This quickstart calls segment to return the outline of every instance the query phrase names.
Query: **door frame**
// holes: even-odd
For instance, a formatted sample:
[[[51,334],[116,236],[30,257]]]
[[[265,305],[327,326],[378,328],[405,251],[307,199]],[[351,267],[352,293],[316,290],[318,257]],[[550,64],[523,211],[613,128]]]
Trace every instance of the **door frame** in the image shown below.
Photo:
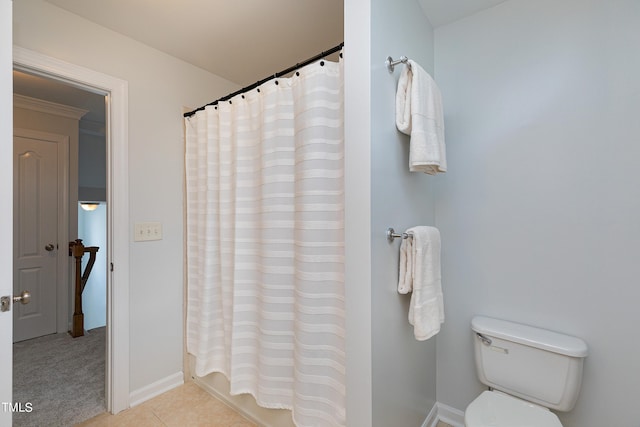
[[[58,206],[57,213],[58,219],[57,224],[57,238],[55,242],[58,246],[56,250],[56,331],[58,333],[69,331],[70,322],[69,303],[70,299],[69,276],[68,272],[70,263],[66,245],[68,240],[63,236],[69,236],[69,224],[67,220],[69,213],[69,164],[70,142],[69,136],[23,128],[14,127],[13,131],[15,147],[15,137],[19,137],[42,140],[55,143],[58,158],[57,165]],[[15,263],[15,252],[12,257]],[[17,327],[14,320],[13,328]],[[14,229],[14,239],[16,238]],[[12,311],[16,310],[15,306]]]
[[[108,411],[115,414],[128,408],[130,400],[129,367],[129,202],[128,175],[128,82],[111,76],[32,51],[15,45],[13,51],[13,68],[64,82],[91,92],[106,96],[107,128],[107,259],[108,266],[107,283],[107,322],[106,387],[106,403]]]

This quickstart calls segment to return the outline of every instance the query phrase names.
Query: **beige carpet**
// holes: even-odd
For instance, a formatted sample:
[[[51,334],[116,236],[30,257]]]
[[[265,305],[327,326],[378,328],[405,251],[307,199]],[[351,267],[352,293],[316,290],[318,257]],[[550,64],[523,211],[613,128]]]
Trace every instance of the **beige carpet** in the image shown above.
[[[32,412],[13,413],[13,427],[20,427],[61,427],[71,426],[88,419],[105,411],[105,328],[96,328],[75,339],[66,333],[50,335],[13,344],[13,401],[22,403],[24,407],[28,401],[32,406]]]

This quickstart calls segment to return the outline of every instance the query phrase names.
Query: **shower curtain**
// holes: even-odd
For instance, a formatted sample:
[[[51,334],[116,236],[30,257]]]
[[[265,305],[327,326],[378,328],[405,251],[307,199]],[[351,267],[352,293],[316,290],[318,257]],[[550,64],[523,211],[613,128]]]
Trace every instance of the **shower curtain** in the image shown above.
[[[232,395],[251,393],[261,407],[292,409],[294,423],[300,427],[345,426],[344,236],[343,95],[342,62],[321,60],[300,69],[289,78],[276,78],[257,88],[207,108],[186,119],[187,263],[187,349],[195,358],[195,374],[199,376],[221,371],[230,381]]]

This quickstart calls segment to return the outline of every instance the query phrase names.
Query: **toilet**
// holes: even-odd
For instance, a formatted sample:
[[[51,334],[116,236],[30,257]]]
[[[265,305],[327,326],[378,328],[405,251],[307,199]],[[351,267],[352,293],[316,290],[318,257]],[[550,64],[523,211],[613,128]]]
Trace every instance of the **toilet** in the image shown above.
[[[558,418],[550,409],[568,412],[574,407],[581,387],[583,362],[588,350],[586,343],[579,338],[526,325],[477,315],[472,320],[476,369],[480,381],[489,387],[489,391],[484,391],[466,408],[464,420],[466,427],[563,427]]]

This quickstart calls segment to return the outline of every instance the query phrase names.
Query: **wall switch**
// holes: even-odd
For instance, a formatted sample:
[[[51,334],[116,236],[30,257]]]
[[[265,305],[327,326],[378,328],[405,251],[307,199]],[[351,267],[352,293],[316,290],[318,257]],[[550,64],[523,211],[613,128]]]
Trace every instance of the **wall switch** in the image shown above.
[[[142,222],[140,223],[135,223],[134,232],[134,241],[145,241],[162,240],[162,222]]]

